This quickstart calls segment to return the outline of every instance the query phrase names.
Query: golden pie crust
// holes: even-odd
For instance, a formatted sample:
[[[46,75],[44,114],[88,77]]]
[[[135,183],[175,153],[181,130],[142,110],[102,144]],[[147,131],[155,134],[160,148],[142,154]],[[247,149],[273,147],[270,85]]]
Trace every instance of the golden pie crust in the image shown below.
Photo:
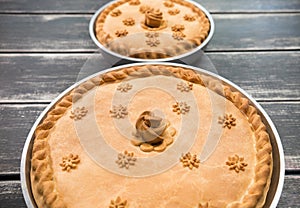
[[[260,207],[264,205],[270,182],[272,171],[272,148],[266,128],[257,111],[243,95],[225,84],[209,76],[199,74],[187,67],[164,65],[146,65],[132,66],[98,75],[84,82],[65,96],[48,112],[46,117],[36,129],[31,162],[31,182],[33,194],[38,207],[124,207],[141,207],[145,208],[160,207],[250,207]],[[145,153],[125,139],[113,127],[113,118],[108,114],[111,107],[111,100],[116,90],[122,81],[140,80],[145,83],[150,79],[166,79],[172,76],[186,82],[192,83],[197,102],[201,122],[197,134],[197,139],[191,148],[189,153],[183,152],[176,165],[159,174],[139,178],[125,176],[111,172],[100,166],[92,159],[82,146],[79,140],[73,123],[80,122],[85,122],[89,119],[96,118],[96,122],[103,131],[104,138],[113,148],[131,158],[131,162],[138,165],[140,157],[149,157],[156,153]],[[218,100],[226,102],[226,111],[235,117],[225,127],[218,145],[213,154],[203,163],[198,160],[196,154],[203,146],[205,138],[212,122],[211,115],[210,103],[206,98],[208,90]],[[166,111],[167,117],[176,130],[181,123],[176,119],[177,114],[170,110],[167,106],[173,98],[164,92],[151,88],[137,93],[128,109],[128,115],[133,121],[139,116],[141,111],[154,105]],[[73,114],[72,107],[93,94],[95,116],[89,118],[90,106],[80,109],[82,113],[76,120]],[[61,165],[70,157],[74,166],[69,167]],[[238,167],[229,165],[235,160],[241,163]],[[151,98],[154,94],[158,94],[159,100]],[[94,129],[86,129],[87,134],[92,133]],[[133,151],[138,160],[133,159]],[[193,112],[191,107],[189,114]],[[172,148],[172,143],[168,148]]]
[[[96,37],[101,44],[110,50],[124,56],[145,59],[156,59],[172,57],[186,53],[198,47],[207,37],[210,31],[210,21],[202,10],[190,2],[182,0],[166,0],[168,1],[154,0],[151,1],[145,0],[134,1],[130,0],[119,0],[105,8],[96,19],[94,28]],[[149,9],[153,9],[151,15],[153,24],[160,24],[156,27],[147,26],[146,14]],[[157,23],[156,20],[162,18],[160,23]]]

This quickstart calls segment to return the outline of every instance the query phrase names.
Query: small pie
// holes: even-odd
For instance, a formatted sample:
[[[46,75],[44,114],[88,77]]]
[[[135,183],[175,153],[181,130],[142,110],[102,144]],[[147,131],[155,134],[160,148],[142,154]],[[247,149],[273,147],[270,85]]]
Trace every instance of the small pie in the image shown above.
[[[269,189],[272,172],[272,148],[266,128],[257,110],[245,96],[228,85],[211,76],[195,71],[184,65],[164,64],[139,64],[122,66],[115,70],[99,74],[81,82],[57,102],[37,127],[35,132],[31,163],[31,184],[34,197],[38,207],[61,208],[89,208],[93,207],[110,208],[155,208],[246,207],[263,207]]]
[[[98,40],[103,46],[112,51],[123,56],[145,59],[157,59],[177,56],[191,51],[202,44],[209,34],[211,25],[209,19],[199,7],[194,4],[184,0],[168,0],[164,1],[160,0],[119,0],[104,8],[99,14],[94,24],[95,35]]]

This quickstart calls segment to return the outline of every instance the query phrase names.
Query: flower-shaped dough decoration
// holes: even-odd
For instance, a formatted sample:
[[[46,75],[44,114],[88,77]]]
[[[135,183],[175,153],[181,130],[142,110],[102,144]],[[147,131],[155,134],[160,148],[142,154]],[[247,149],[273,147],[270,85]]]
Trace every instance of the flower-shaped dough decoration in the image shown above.
[[[117,30],[115,33],[116,36],[119,37],[124,37],[128,35],[128,31],[125,29],[123,30]]]
[[[161,42],[157,39],[148,39],[147,41],[146,39],[146,44],[150,46],[151,47],[155,47],[159,45],[160,43]]]
[[[236,118],[234,118],[232,114],[226,114],[222,117],[223,116],[219,116],[218,121],[218,123],[222,125],[223,129],[224,128],[228,127],[226,128],[230,129],[234,126],[236,126]]]
[[[236,153],[234,156],[230,157],[228,157],[228,162],[227,160],[226,165],[230,166],[229,167],[229,170],[233,170],[237,173],[239,173],[241,171],[245,171],[245,168],[248,164],[244,161],[244,157],[239,157]]]
[[[122,82],[119,86],[118,84],[117,90],[121,92],[127,92],[132,89],[133,86],[129,83],[125,82]]]
[[[192,22],[196,20],[196,17],[193,15],[189,14],[185,14],[184,16],[184,20],[187,21]]]
[[[69,155],[65,156],[62,158],[62,162],[59,164],[62,168],[63,172],[64,171],[70,172],[71,169],[75,169],[77,166],[79,162],[80,164],[80,160],[78,155],[74,155],[70,153]]]
[[[175,40],[179,41],[183,40],[186,36],[185,34],[180,31],[178,32],[173,32],[172,36]]]
[[[176,24],[171,27],[172,31],[176,32],[180,32],[184,30],[185,29],[184,25],[180,24]]]
[[[71,113],[70,118],[75,120],[79,120],[83,118],[85,115],[86,117],[86,115],[88,111],[85,107],[77,107],[71,111]]]
[[[110,208],[126,208],[128,207],[127,200],[123,200],[118,196],[116,200],[111,200],[109,207]]]
[[[118,119],[123,118],[128,115],[127,107],[123,106],[121,104],[117,106],[113,106],[112,110],[110,110],[111,117],[117,118]]]
[[[150,46],[151,47],[155,47],[159,45],[160,43],[159,38],[158,40],[159,36],[159,33],[155,32],[147,32],[146,34],[145,32],[145,37],[147,37],[146,42],[146,44]]]
[[[188,167],[191,171],[194,168],[198,168],[200,163],[200,160],[198,159],[196,154],[193,155],[189,152],[185,154],[180,158],[180,162],[182,162],[183,166],[184,167]]]
[[[135,20],[132,18],[130,17],[123,20],[124,25],[129,26],[133,26],[135,24]]]
[[[176,102],[173,106],[173,112],[176,112],[178,114],[185,114],[189,112],[190,110],[190,106],[185,102]]]
[[[145,37],[150,38],[158,38],[159,37],[159,33],[157,32],[147,32],[146,34],[145,32]]]
[[[174,9],[172,9],[168,10],[168,12],[169,14],[174,16],[175,15],[179,14],[180,12],[180,10],[176,8]]]
[[[181,82],[177,84],[177,89],[181,91],[182,92],[188,92],[193,89],[193,83],[187,82]]]
[[[135,163],[137,159],[138,158],[134,157],[134,153],[132,152],[124,151],[124,153],[119,153],[116,162],[120,168],[124,168],[129,169],[129,167],[135,165]]]

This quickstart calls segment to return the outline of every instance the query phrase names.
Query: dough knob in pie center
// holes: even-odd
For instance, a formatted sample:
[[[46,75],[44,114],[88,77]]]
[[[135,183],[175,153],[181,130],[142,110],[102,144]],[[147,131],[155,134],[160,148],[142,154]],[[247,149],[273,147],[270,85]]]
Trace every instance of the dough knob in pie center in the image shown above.
[[[145,13],[145,25],[151,28],[159,28],[163,23],[163,16],[162,12],[158,9],[156,9],[156,10],[152,8],[152,9],[147,10]]]

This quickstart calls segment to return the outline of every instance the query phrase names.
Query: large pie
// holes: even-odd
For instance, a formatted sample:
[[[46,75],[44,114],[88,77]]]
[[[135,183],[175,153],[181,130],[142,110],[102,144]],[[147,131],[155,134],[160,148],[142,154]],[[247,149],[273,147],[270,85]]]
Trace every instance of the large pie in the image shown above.
[[[95,35],[99,42],[106,48],[120,55],[145,59],[157,59],[177,56],[191,51],[203,43],[209,34],[211,25],[209,19],[201,9],[193,3],[183,0],[129,0],[118,0],[104,8],[99,14],[94,24]]]
[[[111,71],[99,74],[83,81],[57,101],[35,130],[34,142],[31,163],[31,184],[35,202],[39,208],[61,208],[66,207],[77,208],[160,208],[243,207],[263,207],[268,192],[272,170],[272,148],[266,127],[256,109],[247,98],[227,84],[215,78],[193,70],[187,66],[170,64],[140,64],[123,66]]]

